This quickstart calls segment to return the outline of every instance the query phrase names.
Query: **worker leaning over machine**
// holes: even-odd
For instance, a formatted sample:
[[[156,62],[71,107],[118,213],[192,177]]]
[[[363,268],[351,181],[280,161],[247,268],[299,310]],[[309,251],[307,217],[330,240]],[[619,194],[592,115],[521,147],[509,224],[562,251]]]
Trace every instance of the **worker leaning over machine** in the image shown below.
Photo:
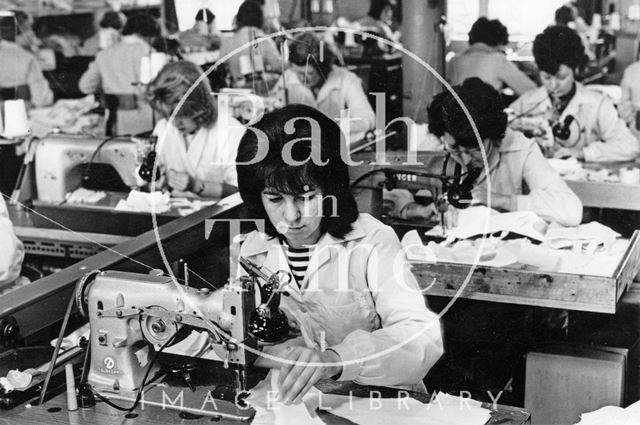
[[[240,139],[246,130],[240,123],[224,111],[219,114],[208,80],[197,65],[187,61],[178,61],[166,65],[148,87],[147,92],[150,104],[163,118],[156,125],[154,133],[158,138],[158,146],[159,174],[165,178],[157,187],[166,186],[172,190],[173,194],[214,198],[221,198],[237,191],[237,177],[235,165],[235,157]]]
[[[477,78],[471,78],[453,88],[468,110],[481,138],[489,167],[487,172],[474,130],[459,103],[449,91],[444,91],[435,97],[428,110],[430,131],[441,139],[445,147],[457,161],[469,169],[478,168],[484,170],[474,184],[473,201],[501,211],[531,211],[550,222],[554,221],[566,226],[575,226],[580,224],[582,216],[582,203],[543,156],[537,144],[520,133],[507,128],[507,115],[503,111],[499,93],[491,86]],[[491,198],[488,198],[487,179],[491,181]],[[409,204],[412,199],[397,199],[399,203]],[[431,208],[435,214],[432,204],[421,208]],[[404,205],[397,205],[398,210]]]
[[[240,193],[253,218],[264,220],[266,234],[256,231],[246,235],[239,254],[265,270],[291,272],[292,279],[283,290],[289,295],[281,299],[281,307],[287,316],[293,339],[265,348],[264,352],[277,358],[261,358],[256,364],[280,369],[278,387],[283,401],[297,403],[317,380],[332,377],[340,381],[351,380],[368,385],[397,386],[424,391],[423,378],[444,351],[438,317],[425,306],[424,298],[408,265],[398,238],[393,230],[367,214],[360,214],[350,188],[348,166],[340,157],[342,139],[338,125],[320,111],[298,103],[264,115],[241,139],[237,158],[238,180]],[[257,159],[259,150],[266,154]]]
[[[522,124],[521,118],[539,118],[541,122],[548,121],[552,128],[551,134],[547,134],[543,146],[547,147],[549,155],[557,158],[572,157],[589,162],[626,161],[634,160],[640,152],[640,145],[618,114],[613,104],[605,95],[589,89],[575,81],[575,74],[585,61],[584,47],[577,33],[570,28],[562,26],[550,26],[535,38],[533,52],[536,64],[540,70],[540,74],[543,86],[526,92],[510,106],[515,115],[512,125],[519,129]]]

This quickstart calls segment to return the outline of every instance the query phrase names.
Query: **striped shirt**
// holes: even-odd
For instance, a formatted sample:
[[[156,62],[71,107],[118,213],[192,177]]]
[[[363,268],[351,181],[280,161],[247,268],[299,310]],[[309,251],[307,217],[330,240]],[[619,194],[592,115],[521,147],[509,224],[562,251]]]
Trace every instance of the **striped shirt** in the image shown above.
[[[311,255],[315,246],[312,246],[300,248],[294,248],[285,243],[284,242],[285,254],[292,274],[299,285],[302,283],[306,274]]]

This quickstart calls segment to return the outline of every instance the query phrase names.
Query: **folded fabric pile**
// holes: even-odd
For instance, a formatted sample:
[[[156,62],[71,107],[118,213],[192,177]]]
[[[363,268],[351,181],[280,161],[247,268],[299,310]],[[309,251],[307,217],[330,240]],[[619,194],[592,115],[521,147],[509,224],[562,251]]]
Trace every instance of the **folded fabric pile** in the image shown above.
[[[629,245],[629,240],[619,238],[620,234],[597,222],[593,222],[573,227],[565,227],[555,223],[548,224],[534,213],[525,212],[499,213],[486,207],[480,206],[460,211],[457,226],[449,230],[445,241],[438,243],[432,241],[425,245],[416,231],[408,232],[402,241],[408,260],[413,261],[440,262],[466,264],[481,266],[524,268],[550,272],[578,274],[612,277]],[[442,234],[442,229],[431,229],[426,236],[438,236]]]

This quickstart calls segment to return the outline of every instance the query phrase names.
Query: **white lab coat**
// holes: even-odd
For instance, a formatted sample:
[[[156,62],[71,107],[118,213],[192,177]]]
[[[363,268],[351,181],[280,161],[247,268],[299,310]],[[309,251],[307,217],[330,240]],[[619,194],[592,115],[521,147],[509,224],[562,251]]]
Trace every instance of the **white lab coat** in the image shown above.
[[[22,242],[16,236],[6,206],[4,199],[0,195],[0,286],[7,283],[11,282],[20,276],[22,262],[24,255],[24,250]]]
[[[294,72],[290,70],[285,71],[284,77],[281,77],[272,91],[277,96],[283,98],[284,83],[283,78],[285,79],[288,91],[288,102],[305,104],[316,108],[332,119],[339,120],[342,110],[348,110],[348,116],[351,120],[350,125],[350,133],[363,132],[374,128],[375,122],[375,114],[363,89],[362,82],[356,74],[342,67],[334,66],[316,97],[309,88],[303,85]]]
[[[214,125],[208,128],[201,128],[193,135],[188,136],[189,143],[176,127],[165,119],[160,120],[153,131],[158,137],[158,151],[159,165],[166,170],[172,169],[179,172],[185,172],[195,179],[229,184],[237,187],[236,157],[239,142],[245,131],[245,127],[232,117],[224,117],[220,115]]]
[[[311,257],[305,278],[299,287],[290,285],[287,289],[290,295],[281,299],[281,308],[286,313],[292,327],[300,329],[302,336],[298,341],[311,348],[319,349],[325,344],[340,355],[343,367],[339,380],[352,380],[365,385],[400,386],[417,390],[424,389],[422,379],[443,353],[443,346],[440,326],[437,316],[426,308],[424,298],[407,264],[398,238],[392,229],[367,214],[360,214],[351,231],[340,240],[326,233],[321,237]],[[283,249],[277,238],[270,239],[265,235],[254,231],[247,236],[240,249],[240,255],[271,271],[290,270]]]
[[[491,190],[497,193],[511,196],[515,211],[531,211],[547,221],[554,222],[567,226],[576,226],[581,223],[583,206],[580,200],[567,185],[542,154],[536,142],[526,137],[521,133],[508,129],[498,151],[498,156],[491,158],[489,164],[491,184]],[[484,172],[477,181],[477,185],[486,185],[486,175]]]
[[[620,117],[613,104],[607,96],[576,83],[576,93],[559,118],[562,123],[567,115],[573,115],[575,120],[571,127],[572,134],[569,140],[577,142],[572,147],[582,148],[586,162],[603,162],[626,161],[634,160],[640,152],[640,144]],[[527,117],[534,117],[546,120],[551,119],[553,111],[552,103],[545,88],[541,87],[525,93],[509,106],[517,116],[523,114]],[[517,128],[518,124],[517,119],[513,124]]]

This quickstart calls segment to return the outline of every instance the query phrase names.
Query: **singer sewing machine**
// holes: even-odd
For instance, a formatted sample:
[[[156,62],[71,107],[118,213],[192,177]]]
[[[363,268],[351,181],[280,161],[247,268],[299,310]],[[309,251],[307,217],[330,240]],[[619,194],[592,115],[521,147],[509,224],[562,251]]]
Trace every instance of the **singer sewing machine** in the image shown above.
[[[241,398],[247,395],[247,370],[257,357],[258,342],[273,343],[285,338],[289,331],[286,316],[279,309],[280,295],[277,291],[291,279],[282,271],[267,275],[249,261],[240,260],[250,274],[228,284],[224,288],[214,291],[192,288],[174,282],[171,277],[154,274],[147,275],[113,271],[88,273],[77,283],[75,296],[78,309],[89,319],[91,359],[87,382],[93,392],[104,398],[134,401],[144,389],[144,403],[195,413],[243,419],[249,419],[255,413],[242,404]],[[215,361],[235,373],[231,387],[219,376],[208,381],[203,378],[216,367]],[[196,340],[201,347],[198,355],[208,359],[198,368],[194,359],[184,356],[193,345],[194,330],[204,332]],[[172,363],[163,362],[161,367],[156,361],[165,348],[175,346]],[[256,308],[255,288],[260,288],[261,300],[267,300]],[[153,378],[161,372],[166,372],[161,384],[152,384]],[[172,400],[178,397],[185,397],[183,403],[164,403],[167,397]],[[258,276],[265,282],[260,286]]]
[[[440,215],[440,222],[444,225],[444,214],[447,210],[449,205],[461,209],[466,208],[470,205],[472,185],[482,170],[465,170],[445,151],[425,151],[423,152],[369,152],[359,153],[351,157],[352,161],[357,162],[363,161],[359,165],[350,167],[351,186],[357,201],[359,210],[369,213],[377,217],[382,217],[383,193],[383,188],[388,190],[397,189],[406,189],[413,193],[422,190],[428,191]]]
[[[48,202],[64,202],[66,194],[80,187],[91,168],[95,169],[102,164],[106,164],[112,167],[126,186],[131,187],[136,187],[135,170],[139,162],[140,143],[128,138],[122,138],[108,139],[69,135],[51,135],[38,142],[35,153],[35,180],[38,200]]]

